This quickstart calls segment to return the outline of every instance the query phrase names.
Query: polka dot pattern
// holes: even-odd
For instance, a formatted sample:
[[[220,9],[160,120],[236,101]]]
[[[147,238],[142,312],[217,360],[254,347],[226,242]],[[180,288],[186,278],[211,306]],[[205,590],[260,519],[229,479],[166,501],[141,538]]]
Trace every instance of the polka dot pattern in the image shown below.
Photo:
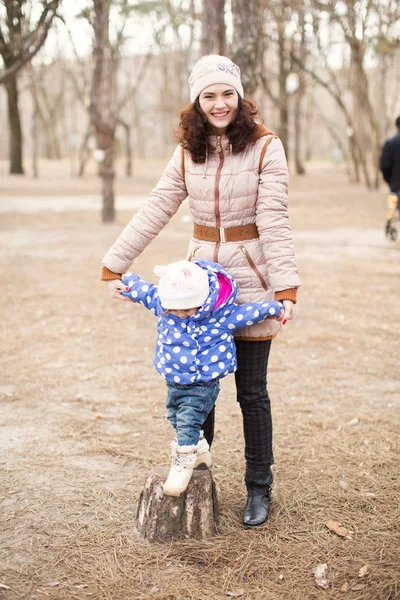
[[[142,304],[159,318],[157,343],[156,347],[155,368],[168,382],[186,385],[198,381],[209,381],[224,377],[236,370],[237,366],[233,332],[238,329],[248,327],[266,318],[277,316],[284,306],[278,302],[249,303],[241,306],[234,303],[237,288],[231,277],[218,265],[212,262],[196,261],[200,266],[209,272],[210,294],[203,306],[191,317],[180,319],[172,313],[165,314],[165,308],[161,305],[156,286],[145,281],[135,274],[127,273],[121,281],[130,289],[121,293],[135,302]],[[232,286],[231,296],[215,309],[220,289],[217,273],[222,273]]]

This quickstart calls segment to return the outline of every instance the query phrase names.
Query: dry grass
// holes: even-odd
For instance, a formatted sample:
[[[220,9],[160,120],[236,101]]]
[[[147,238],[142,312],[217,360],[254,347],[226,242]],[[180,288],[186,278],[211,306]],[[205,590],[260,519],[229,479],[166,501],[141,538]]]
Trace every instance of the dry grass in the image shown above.
[[[166,463],[171,432],[165,419],[163,383],[151,367],[155,333],[152,315],[135,307],[110,301],[97,277],[99,260],[130,216],[122,211],[115,225],[101,226],[97,213],[88,210],[30,214],[14,212],[11,198],[8,212],[1,213],[2,291],[1,327],[2,373],[0,388],[0,464],[2,483],[0,493],[0,598],[6,600],[140,600],[216,600],[236,597],[254,600],[396,600],[400,592],[399,487],[399,323],[400,242],[388,243],[382,235],[386,209],[383,194],[349,185],[341,171],[319,165],[304,179],[293,178],[290,211],[303,283],[296,319],[273,345],[269,385],[274,410],[276,466],[273,509],[269,526],[257,531],[244,531],[239,524],[245,496],[241,421],[232,378],[224,380],[218,406],[213,472],[222,512],[219,536],[203,542],[183,540],[167,545],[148,545],[135,536],[134,519],[139,493],[150,467]],[[152,265],[182,257],[190,227],[182,218],[189,210],[184,206],[168,227],[137,261],[136,270],[151,279]],[[48,178],[36,182],[4,177],[0,197],[31,195],[31,203],[62,188],[68,196],[73,186],[60,167],[57,183]],[[314,583],[313,570],[318,563],[328,563],[331,588],[322,591]],[[347,538],[336,537],[325,525],[330,518],[339,521],[353,533]],[[143,189],[150,189],[158,168],[140,171]],[[94,193],[93,184],[74,182],[74,195]],[[127,194],[130,182],[122,181],[120,190]],[[359,569],[368,564],[368,573],[360,579]]]

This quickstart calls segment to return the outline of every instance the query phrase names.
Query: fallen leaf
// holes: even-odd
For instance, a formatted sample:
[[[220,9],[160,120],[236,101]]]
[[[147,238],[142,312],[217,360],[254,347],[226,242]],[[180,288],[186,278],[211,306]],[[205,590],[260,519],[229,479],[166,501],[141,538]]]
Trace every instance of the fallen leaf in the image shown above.
[[[325,562],[324,564],[320,564],[315,567],[313,571],[315,579],[316,585],[326,590],[329,586],[329,581],[327,575],[328,566]]]
[[[10,589],[13,589],[8,586],[4,584],[0,583],[0,589],[12,590]]]
[[[347,592],[349,588],[349,584],[346,582],[342,585],[341,590],[343,592]]]
[[[337,535],[341,537],[343,537],[347,536],[349,532],[347,528],[343,527],[341,523],[337,521],[332,520],[328,520],[326,523],[326,527],[331,531]]]
[[[360,568],[358,573],[358,577],[361,578],[368,574],[369,570],[369,569],[368,565],[365,565]]]
[[[238,589],[240,590],[229,592],[227,592],[227,596],[234,597],[239,597],[243,595],[244,594],[244,590],[242,589]]]

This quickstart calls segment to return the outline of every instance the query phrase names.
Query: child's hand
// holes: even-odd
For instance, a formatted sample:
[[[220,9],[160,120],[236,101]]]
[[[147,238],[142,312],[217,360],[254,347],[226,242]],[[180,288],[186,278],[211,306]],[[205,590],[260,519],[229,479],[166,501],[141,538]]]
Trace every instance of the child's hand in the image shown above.
[[[125,301],[129,301],[129,298],[123,296],[121,292],[124,291],[128,291],[129,289],[121,280],[117,279],[114,280],[106,281],[108,290],[111,296],[114,298]]]

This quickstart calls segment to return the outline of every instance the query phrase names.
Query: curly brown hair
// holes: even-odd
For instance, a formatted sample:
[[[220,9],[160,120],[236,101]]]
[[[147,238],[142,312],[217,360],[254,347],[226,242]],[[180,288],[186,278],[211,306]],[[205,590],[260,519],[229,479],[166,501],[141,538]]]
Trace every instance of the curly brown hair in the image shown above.
[[[200,106],[198,97],[197,99],[181,112],[179,124],[175,134],[179,142],[184,148],[190,152],[193,162],[198,163],[204,163],[206,158],[206,152],[210,127],[207,119]],[[251,99],[242,99],[239,95],[238,102],[238,106],[234,120],[230,124],[227,128],[226,134],[232,147],[233,154],[237,154],[241,152],[250,144],[255,143],[257,136],[258,124],[261,120],[258,107],[255,101]]]

